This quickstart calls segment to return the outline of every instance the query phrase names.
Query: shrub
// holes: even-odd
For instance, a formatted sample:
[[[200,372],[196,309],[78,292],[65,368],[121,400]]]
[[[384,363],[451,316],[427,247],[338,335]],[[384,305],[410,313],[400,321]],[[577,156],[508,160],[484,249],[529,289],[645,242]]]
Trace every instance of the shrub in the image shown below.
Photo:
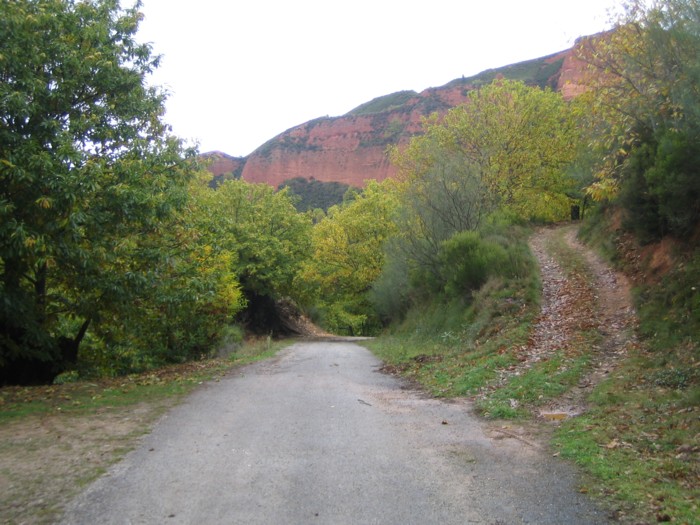
[[[505,249],[497,243],[482,238],[480,232],[466,231],[457,234],[442,244],[439,255],[446,296],[455,297],[479,289],[488,279],[491,275],[500,274],[508,264],[508,255]]]
[[[494,228],[490,235],[481,232],[471,231],[460,232],[441,244],[439,255],[442,291],[449,297],[459,297],[479,289],[493,276],[506,279],[525,278],[532,272],[532,259],[525,243]]]
[[[626,228],[631,231],[644,243],[655,241],[668,234],[684,239],[690,238],[694,233],[700,218],[700,180],[698,176],[700,149],[696,141],[686,134],[671,130],[659,132],[655,137],[648,138],[632,152],[626,164],[620,202],[627,214]]]

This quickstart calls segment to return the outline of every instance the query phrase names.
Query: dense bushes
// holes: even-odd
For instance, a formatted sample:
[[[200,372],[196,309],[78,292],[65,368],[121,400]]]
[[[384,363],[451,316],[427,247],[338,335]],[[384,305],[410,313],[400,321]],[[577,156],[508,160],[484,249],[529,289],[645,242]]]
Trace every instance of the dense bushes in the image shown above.
[[[370,296],[379,317],[386,322],[401,321],[412,307],[431,302],[448,302],[456,300],[463,305],[469,304],[484,285],[490,280],[515,281],[530,278],[535,270],[531,253],[526,242],[527,229],[507,221],[489,221],[479,230],[467,230],[459,232],[440,244],[433,262],[430,266],[411,264],[400,247],[401,239],[393,239],[387,248],[387,260],[378,279],[374,282]]]
[[[416,287],[426,286],[434,293],[450,299],[462,297],[467,298],[486,283],[488,279],[493,277],[514,278],[525,276],[531,268],[526,253],[513,240],[501,235],[485,235],[478,231],[464,231],[456,234],[440,245],[437,258],[439,265],[437,271],[431,274],[418,270],[413,277],[413,282]]]
[[[627,5],[614,31],[599,37],[587,39],[579,48],[579,58],[591,65],[591,74],[586,76],[589,89],[583,98],[588,104],[585,111],[593,149],[598,154],[597,179],[588,189],[594,198],[622,205],[628,216],[627,226],[646,242],[668,235],[690,240],[696,230],[700,214],[700,94],[698,88],[698,55],[700,51],[700,34],[697,30],[700,5],[696,0],[671,0],[649,3],[634,0]]]
[[[681,239],[689,239],[696,231],[700,218],[700,158],[700,141],[692,140],[685,134],[675,131],[666,131],[643,141],[634,149],[624,166],[619,203],[626,211],[626,227],[635,233],[642,242],[656,241],[665,235],[672,235]]]

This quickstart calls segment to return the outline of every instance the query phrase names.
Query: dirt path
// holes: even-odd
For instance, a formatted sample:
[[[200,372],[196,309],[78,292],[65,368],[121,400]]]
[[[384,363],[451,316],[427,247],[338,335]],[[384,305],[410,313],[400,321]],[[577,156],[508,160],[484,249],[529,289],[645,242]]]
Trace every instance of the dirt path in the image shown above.
[[[591,369],[575,388],[560,399],[551,402],[541,413],[546,416],[577,415],[585,410],[585,399],[595,386],[613,370],[618,362],[636,342],[634,331],[637,322],[630,293],[630,283],[624,275],[614,271],[596,254],[577,240],[577,227],[571,225],[563,227],[542,228],[531,239],[531,248],[540,266],[543,293],[541,312],[528,345],[521,349],[522,364],[511,373],[519,373],[536,362],[551,356],[554,352],[581,344],[579,338],[582,332],[593,330],[601,334],[600,343],[587,349],[592,361]],[[565,266],[560,261],[564,257],[572,257]]]
[[[286,524],[290,523],[473,524],[586,524],[607,523],[606,517],[576,490],[575,473],[543,449],[503,432],[493,436],[480,420],[471,415],[467,401],[446,402],[428,398],[397,378],[380,373],[381,363],[367,350],[350,342],[309,342],[292,345],[273,359],[240,370],[218,383],[208,384],[165,417],[138,449],[90,487],[69,508],[63,523],[74,525],[98,523],[167,523]]]

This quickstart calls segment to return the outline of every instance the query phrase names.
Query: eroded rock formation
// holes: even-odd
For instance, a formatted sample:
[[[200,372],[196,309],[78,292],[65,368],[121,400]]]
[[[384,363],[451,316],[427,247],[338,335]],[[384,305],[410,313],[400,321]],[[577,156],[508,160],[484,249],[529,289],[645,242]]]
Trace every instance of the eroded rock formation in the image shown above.
[[[421,119],[434,112],[444,113],[449,109],[466,101],[468,92],[497,78],[519,79],[534,85],[547,86],[562,92],[566,98],[571,98],[583,91],[580,83],[584,64],[574,56],[573,50],[567,50],[549,56],[484,72],[474,77],[457,79],[441,87],[427,89],[420,93],[405,91],[377,98],[342,116],[318,118],[290,129],[266,142],[246,158],[235,158],[219,152],[211,153],[216,157],[209,168],[216,176],[231,172],[249,182],[264,183],[277,187],[285,181],[299,177],[326,182],[338,182],[358,187],[364,186],[367,180],[382,180],[395,174],[395,168],[390,164],[387,153],[388,145],[404,143],[419,131]]]

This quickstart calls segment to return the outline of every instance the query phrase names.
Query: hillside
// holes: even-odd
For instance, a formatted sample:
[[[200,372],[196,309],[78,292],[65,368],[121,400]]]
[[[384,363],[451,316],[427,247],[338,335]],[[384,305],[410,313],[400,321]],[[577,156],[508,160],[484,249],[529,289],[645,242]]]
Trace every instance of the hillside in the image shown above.
[[[413,91],[403,91],[379,97],[357,107],[343,116],[318,118],[292,128],[267,141],[246,158],[236,158],[236,166],[233,170],[245,180],[254,183],[266,183],[276,188],[286,181],[300,177],[323,182],[335,182],[357,187],[363,187],[366,180],[383,180],[395,174],[395,168],[389,163],[386,152],[387,145],[405,142],[419,131],[421,119],[434,112],[443,112],[465,101],[469,91],[500,77],[523,81],[531,85],[548,86],[563,93],[569,99],[580,91],[578,82],[582,69],[580,62],[575,59],[573,48],[543,57],[495,69],[490,69],[472,77],[456,79],[440,87],[426,89],[420,93]],[[216,161],[209,169],[217,175],[221,162]],[[215,151],[222,159],[233,158]]]

